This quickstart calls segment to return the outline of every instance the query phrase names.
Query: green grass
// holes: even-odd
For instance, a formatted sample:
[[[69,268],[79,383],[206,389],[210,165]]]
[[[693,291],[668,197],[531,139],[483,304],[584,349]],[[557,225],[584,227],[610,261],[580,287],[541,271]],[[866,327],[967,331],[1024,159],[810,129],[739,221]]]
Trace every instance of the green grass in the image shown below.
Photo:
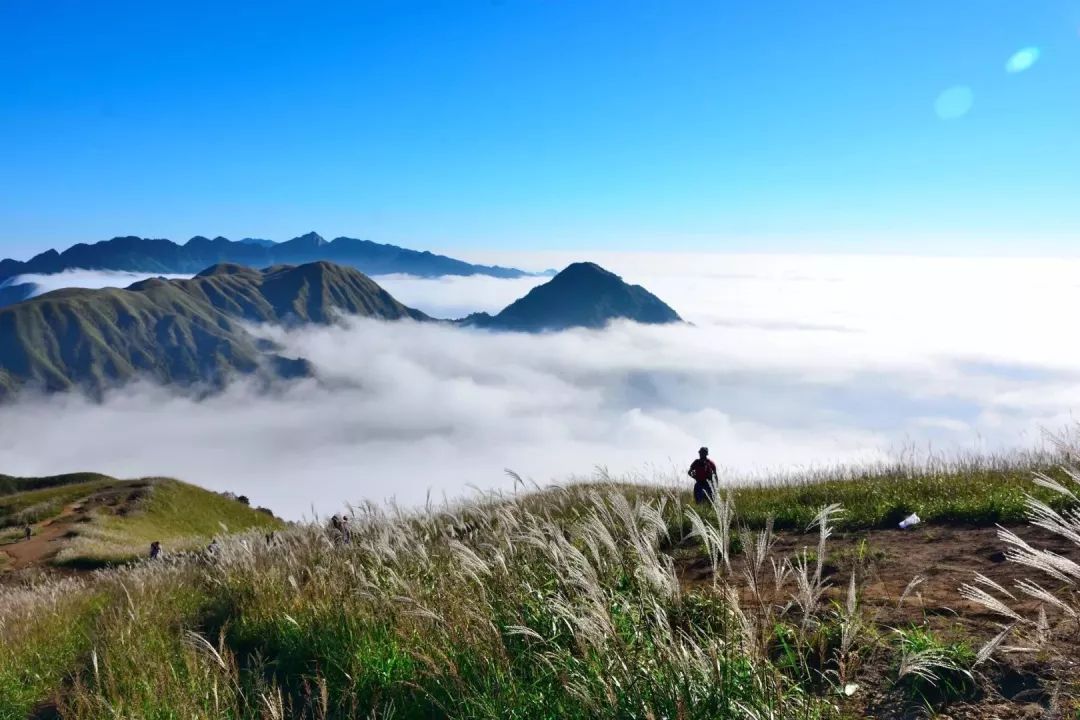
[[[972,673],[977,654],[965,640],[944,640],[928,629],[917,627],[897,632],[899,656],[898,685],[920,704],[930,708],[974,696],[979,689]]]
[[[14,527],[36,522],[53,517],[62,511],[64,507],[111,484],[120,482],[106,476],[86,474],[91,479],[77,482],[10,494],[0,495],[0,528]]]
[[[108,476],[95,473],[88,473],[84,472],[42,477],[17,477],[0,474],[0,496],[68,485],[75,485],[101,481],[114,480]]]
[[[910,513],[917,513],[924,522],[943,522],[986,526],[1001,523],[1021,523],[1026,521],[1026,497],[1029,493],[1055,507],[1061,507],[1065,501],[1062,496],[1035,485],[1033,472],[1044,472],[1060,481],[1067,477],[1051,457],[1018,455],[1010,458],[996,458],[937,463],[919,467],[889,466],[851,471],[823,471],[809,476],[780,478],[736,487],[731,490],[735,503],[738,524],[755,529],[763,527],[768,518],[773,518],[777,529],[806,529],[820,507],[835,503],[842,505],[844,512],[836,521],[836,527],[845,530],[892,528]],[[692,501],[688,481],[683,495],[687,503]]]
[[[745,543],[727,580],[681,587],[673,565],[676,548],[685,549],[689,494],[680,490],[615,483],[581,484],[415,512],[356,511],[349,545],[317,525],[289,526],[269,545],[262,531],[279,526],[273,519],[213,493],[171,480],[152,480],[150,491],[127,516],[97,515],[65,553],[69,564],[95,565],[141,557],[152,540],[161,540],[167,550],[198,546],[229,527],[218,554],[133,563],[88,576],[74,585],[46,584],[30,592],[0,590],[0,693],[0,717],[23,717],[34,702],[56,697],[63,717],[93,720],[118,717],[251,719],[298,717],[326,720],[351,718],[616,719],[636,717],[815,720],[838,717],[842,692],[875,657],[887,655],[868,676],[889,684],[879,691],[937,707],[974,696],[972,645],[917,628],[894,635],[863,615],[856,588],[849,602],[825,601],[814,555],[804,564],[778,557],[790,594],[773,603],[740,600],[722,582],[745,582],[755,574],[770,586],[777,564],[751,569],[752,549]],[[735,491],[735,523],[756,527],[774,512],[778,525],[804,530],[823,505],[844,504],[838,522],[850,528],[881,527],[914,510],[929,521],[984,523],[1021,520],[1031,470],[1044,466],[1024,460],[844,474],[809,483],[748,487]],[[849,551],[852,566],[883,561],[868,544]],[[697,536],[714,547],[725,534],[711,512],[703,513],[710,530]],[[823,540],[814,552],[830,554]]]
[[[0,718],[13,720],[26,718],[35,705],[48,699],[77,668],[81,667],[92,645],[91,630],[96,617],[105,607],[105,595],[77,584],[62,583],[52,586],[0,594],[6,606],[0,614]]]
[[[143,497],[137,501],[131,512],[123,516],[94,511],[92,522],[79,525],[75,530],[79,535],[57,556],[57,563],[71,566],[92,567],[126,561],[147,555],[150,542],[161,541],[164,553],[186,551],[203,547],[215,536],[252,530],[277,530],[285,525],[278,519],[216,493],[170,479],[152,479]]]
[[[545,513],[534,513],[511,501],[498,508],[486,503],[417,515],[385,516],[374,510],[355,514],[351,544],[341,546],[320,526],[298,526],[281,532],[276,545],[267,545],[261,531],[224,539],[219,555],[141,563],[92,576],[84,590],[107,597],[73,645],[56,656],[47,633],[30,633],[0,593],[0,630],[11,649],[3,661],[10,668],[40,657],[56,659],[47,681],[34,685],[34,698],[45,699],[58,690],[62,716],[83,719],[127,717],[285,718],[455,718],[568,719],[646,717],[742,719],[750,712],[765,716],[812,720],[830,716],[829,704],[806,696],[768,664],[760,664],[741,646],[739,627],[725,600],[711,592],[683,597],[665,567],[654,510],[625,506],[617,493],[592,501],[583,490],[544,500]],[[194,505],[218,502],[177,483],[163,483],[148,497],[139,517],[117,519],[117,543],[147,540],[152,533],[205,531]],[[585,555],[567,537],[576,532],[612,533],[620,541]],[[605,530],[589,530],[550,519],[591,506]]]
[[[153,601],[142,591],[144,604],[133,614],[132,589],[113,581],[63,581],[6,589],[0,584],[0,719],[25,718],[38,702],[46,701],[93,664],[93,656],[117,661],[109,669],[118,670],[121,655],[128,662],[155,662],[168,652],[183,653],[183,638],[176,634],[180,624],[192,625],[204,608],[207,596],[199,582],[188,573],[182,582],[167,582],[162,568],[150,568],[155,579]],[[167,548],[177,550],[200,546],[216,534],[249,530],[280,529],[284,522],[210,491],[168,479],[121,481],[101,476],[89,476],[90,480],[0,496],[0,506],[15,514],[49,506],[48,516],[93,493],[116,486],[122,499],[128,490],[145,489],[146,495],[124,517],[96,511],[91,522],[74,526],[82,535],[62,552],[64,562],[74,566],[99,566],[143,556],[151,539],[161,539]],[[157,695],[145,689],[140,715],[152,718]],[[0,543],[22,539],[21,525],[0,531]],[[124,618],[126,635],[114,636],[110,627],[118,614]],[[0,552],[0,572],[6,568],[8,558]],[[122,692],[132,694],[136,690],[130,686]],[[127,674],[112,677],[119,683]]]

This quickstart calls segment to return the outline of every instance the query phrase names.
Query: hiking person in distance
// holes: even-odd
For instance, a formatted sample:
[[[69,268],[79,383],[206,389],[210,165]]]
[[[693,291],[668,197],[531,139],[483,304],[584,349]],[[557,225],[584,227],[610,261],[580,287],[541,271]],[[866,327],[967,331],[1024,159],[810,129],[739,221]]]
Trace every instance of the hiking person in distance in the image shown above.
[[[150,553],[149,557],[152,559],[156,559],[160,556],[161,548],[159,541],[155,541],[151,543],[150,549]]]
[[[695,502],[700,504],[713,497],[714,486],[718,479],[716,466],[708,457],[708,447],[701,447],[699,451],[699,457],[691,465],[687,474],[695,480],[694,491]]]
[[[351,531],[349,523],[349,516],[343,515],[341,522],[341,533],[344,544],[351,544]]]
[[[24,538],[27,542],[31,539],[32,533],[32,529],[31,525],[27,524],[24,529]]]

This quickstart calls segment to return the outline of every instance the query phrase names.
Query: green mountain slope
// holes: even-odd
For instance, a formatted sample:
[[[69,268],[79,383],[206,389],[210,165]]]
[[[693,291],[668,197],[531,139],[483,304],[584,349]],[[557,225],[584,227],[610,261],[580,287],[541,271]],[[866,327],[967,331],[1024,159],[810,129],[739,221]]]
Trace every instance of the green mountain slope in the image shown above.
[[[462,321],[464,325],[502,330],[538,332],[579,327],[600,329],[612,320],[625,319],[644,324],[680,323],[681,319],[673,309],[642,287],[626,283],[618,276],[593,263],[579,262],[570,265],[546,283],[534,288],[524,297],[516,301],[494,316],[483,313],[475,314]]]
[[[192,280],[172,281],[183,291],[234,317],[263,322],[306,322],[329,323],[340,313],[395,320],[402,319],[427,320],[427,316],[400,303],[374,281],[356,270],[326,262],[315,262],[299,266],[276,266],[260,271],[238,265],[219,264],[205,270]]]
[[[427,320],[426,316],[403,305],[357,270],[321,262],[298,266],[278,266],[259,271],[233,265],[217,265],[189,280],[150,279],[123,289],[64,289],[0,309],[0,400],[27,386],[55,392],[79,387],[93,394],[136,377],[145,377],[164,383],[217,387],[234,374],[254,374],[267,377],[292,377],[311,373],[306,361],[276,356],[244,328],[244,322],[295,323],[330,323],[339,313],[381,318]]]

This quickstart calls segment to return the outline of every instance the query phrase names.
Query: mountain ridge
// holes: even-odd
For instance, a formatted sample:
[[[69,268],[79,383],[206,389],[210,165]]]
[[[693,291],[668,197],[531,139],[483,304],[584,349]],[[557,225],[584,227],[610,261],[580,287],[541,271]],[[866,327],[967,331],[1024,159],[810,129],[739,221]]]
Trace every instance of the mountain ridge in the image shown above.
[[[161,383],[219,389],[233,376],[246,375],[265,381],[314,375],[314,368],[303,358],[282,357],[272,343],[249,332],[248,323],[290,325],[332,323],[344,314],[382,319],[445,322],[453,325],[500,331],[542,332],[581,327],[596,329],[621,319],[647,324],[682,322],[677,313],[654,295],[591,262],[574,263],[493,316],[482,312],[457,321],[441,321],[402,304],[373,280],[353,268],[325,261],[294,265],[272,265],[261,270],[235,263],[215,263],[187,278],[151,277],[122,288],[61,288],[0,309],[0,401],[30,386],[50,391],[80,389],[98,398],[109,388],[141,376]],[[298,243],[317,247],[321,238],[301,237]]]
[[[251,375],[265,379],[311,375],[313,370],[304,358],[285,358],[247,330],[245,323],[331,323],[341,314],[389,319],[431,320],[425,314],[401,304],[375,282],[355,269],[323,262],[294,266],[276,266],[260,271],[233,265],[216,265],[191,279],[171,280],[151,278],[124,288],[87,289],[71,288],[56,290],[0,310],[0,400],[32,385],[50,392],[80,388],[97,397],[110,387],[138,377],[148,377],[163,383],[218,388],[232,375]]]
[[[24,262],[8,258],[0,261],[0,282],[23,274],[52,274],[74,269],[111,270],[168,274],[196,273],[211,265],[228,262],[257,267],[327,261],[353,267],[368,275],[393,274],[408,274],[422,277],[483,275],[500,278],[520,278],[531,274],[515,268],[474,264],[446,256],[343,236],[327,241],[316,233],[311,232],[280,243],[251,238],[235,241],[219,236],[212,239],[198,235],[181,244],[166,239],[119,236],[91,244],[79,243],[61,252],[51,248]]]

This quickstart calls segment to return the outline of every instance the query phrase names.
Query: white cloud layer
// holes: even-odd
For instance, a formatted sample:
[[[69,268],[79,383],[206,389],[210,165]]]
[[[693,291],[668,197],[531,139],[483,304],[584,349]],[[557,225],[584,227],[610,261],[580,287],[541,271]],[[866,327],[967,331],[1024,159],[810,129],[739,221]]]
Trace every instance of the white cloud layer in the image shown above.
[[[132,284],[151,277],[188,278],[192,275],[177,275],[115,271],[72,269],[58,273],[50,274],[26,274],[13,277],[3,282],[4,286],[27,284],[34,286],[29,298],[63,288],[91,288],[96,289],[109,287],[124,288]]]
[[[607,255],[593,258],[665,299],[695,326],[649,327],[621,323],[599,332],[577,331],[541,336],[495,334],[414,324],[355,321],[344,327],[270,332],[293,353],[313,360],[321,377],[264,397],[238,382],[220,396],[197,402],[145,384],[124,389],[99,406],[71,396],[26,399],[0,409],[0,473],[37,474],[90,469],[121,475],[169,474],[219,490],[240,492],[290,518],[336,511],[344,501],[396,499],[408,503],[465,492],[468,486],[510,488],[504,467],[542,481],[590,473],[595,466],[652,476],[687,464],[702,443],[731,474],[883,459],[912,447],[987,451],[1036,445],[1041,428],[1058,429],[1072,422],[1071,409],[1080,405],[1080,367],[1070,330],[1073,308],[1080,307],[1080,262],[1036,260],[640,255]],[[440,317],[497,310],[542,280],[471,278],[424,280],[394,276],[377,279],[401,300]],[[561,266],[575,257],[480,258],[535,267]]]

